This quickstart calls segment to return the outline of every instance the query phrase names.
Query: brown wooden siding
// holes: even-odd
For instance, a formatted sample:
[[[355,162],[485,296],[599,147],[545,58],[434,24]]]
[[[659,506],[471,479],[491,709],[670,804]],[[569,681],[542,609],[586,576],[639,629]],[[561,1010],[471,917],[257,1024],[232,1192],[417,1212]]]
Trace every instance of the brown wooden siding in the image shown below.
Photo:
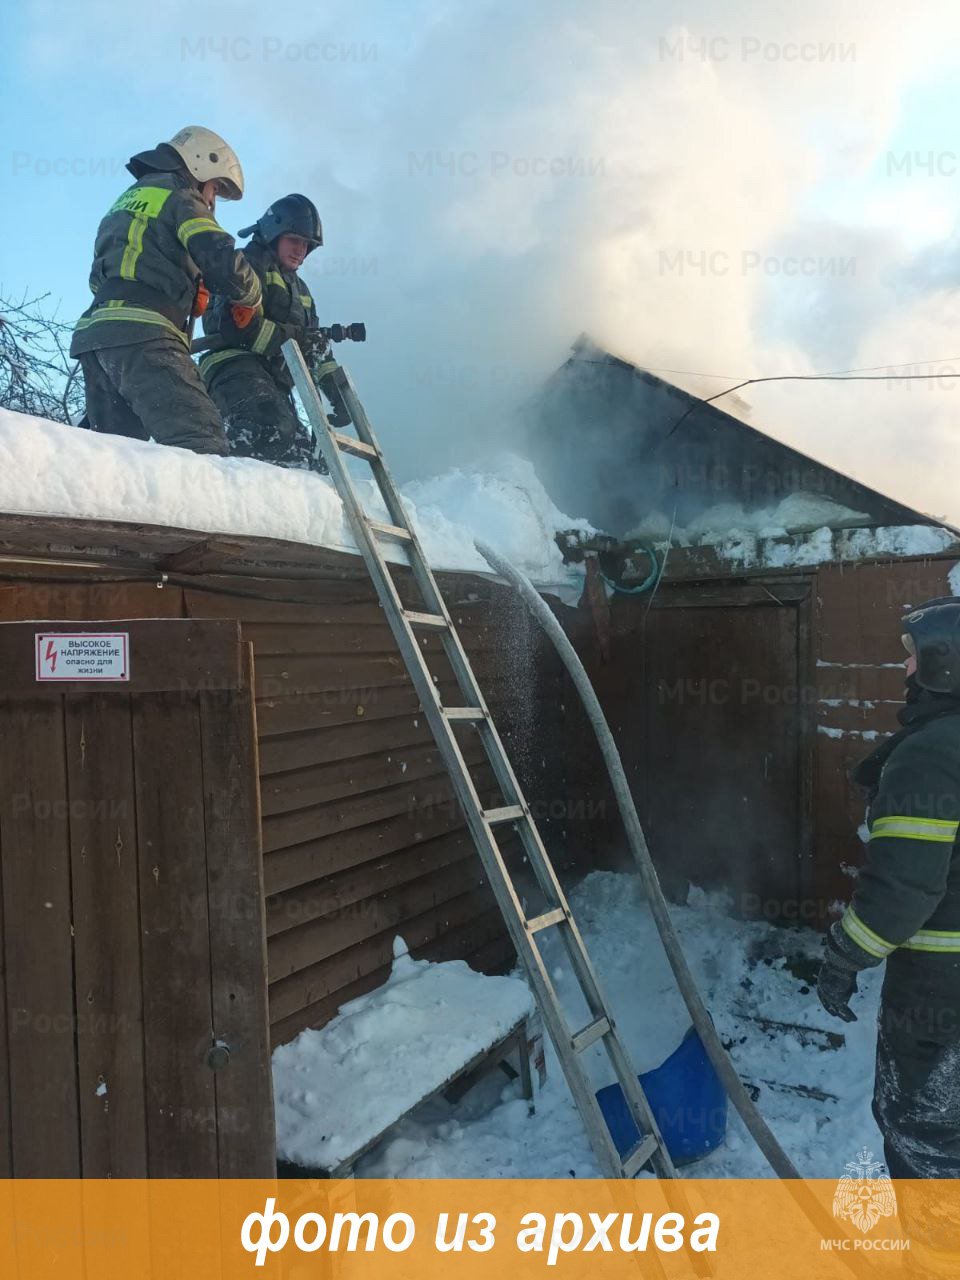
[[[220,577],[158,588],[151,583],[57,584],[29,582],[0,585],[0,619],[183,616],[199,619],[240,619],[244,638],[254,645],[272,1033],[275,1044],[329,1019],[343,1002],[380,984],[389,973],[394,939],[401,934],[418,957],[465,960],[488,971],[511,964],[514,955],[408,676],[369,583],[362,579],[268,580]],[[473,578],[444,574],[442,586],[503,736],[561,868],[569,863],[566,816],[577,809],[566,793],[562,746],[564,713],[557,662],[520,605],[506,589]],[[474,729],[462,729],[464,750],[484,802],[500,799]],[[443,697],[454,700],[454,681],[438,637],[424,636],[424,650]]]
[[[508,965],[514,956],[417,698],[369,583],[343,584],[316,608],[240,600],[187,590],[184,604],[190,616],[239,616],[256,655],[271,1012],[275,1042],[286,1040],[307,1025],[322,1025],[345,1000],[381,984],[389,972],[395,936],[401,935],[418,956],[464,959],[487,969]],[[520,608],[503,589],[450,575],[443,585],[477,675],[531,794],[549,809],[562,777],[557,751],[544,750],[544,743],[556,741],[561,709],[550,688],[558,679]],[[463,731],[465,754],[485,804],[500,798],[477,736],[470,728]],[[427,635],[422,643],[442,696],[453,701],[456,687],[438,637]]]
[[[856,764],[895,729],[904,694],[900,620],[908,607],[950,592],[947,577],[957,558],[940,557],[824,565],[790,572],[754,572],[741,579],[687,576],[663,582],[651,610],[646,597],[617,596],[611,602],[610,659],[603,661],[594,625],[585,613],[576,614],[572,635],[586,661],[620,748],[665,886],[682,896],[688,882],[730,890],[742,914],[822,927],[849,898],[865,851],[857,832],[865,816],[865,795],[851,777]],[[602,865],[627,865],[625,846],[590,734],[575,708],[567,715],[568,782],[600,810],[578,852]],[[731,839],[718,838],[716,826],[731,795],[751,789],[752,800],[738,825],[725,820]],[[663,629],[671,613],[684,618],[682,626]],[[782,625],[772,630],[763,621],[779,614]],[[758,782],[757,761],[763,762],[764,777]]]
[[[814,867],[814,895],[811,908],[821,920],[829,917],[836,903],[848,901],[854,882],[850,871],[862,865],[865,851],[857,832],[865,817],[865,794],[852,778],[853,769],[883,738],[899,728],[896,716],[904,695],[903,649],[900,643],[900,621],[908,607],[950,592],[947,576],[956,561],[952,557],[820,567],[817,577],[816,667],[814,693],[817,711]]]

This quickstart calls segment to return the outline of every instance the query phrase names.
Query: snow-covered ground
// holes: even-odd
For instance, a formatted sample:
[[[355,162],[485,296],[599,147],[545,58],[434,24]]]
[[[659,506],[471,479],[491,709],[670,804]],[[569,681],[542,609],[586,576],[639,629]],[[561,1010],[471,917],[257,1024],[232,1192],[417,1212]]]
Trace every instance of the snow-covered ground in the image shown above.
[[[191,530],[267,537],[338,549],[357,550],[339,498],[329,478],[248,459],[223,459],[72,427],[0,409],[0,511],[146,523]],[[474,547],[474,538],[488,542],[540,584],[579,592],[583,568],[565,566],[553,536],[558,529],[593,531],[589,522],[560,513],[541,485],[530,462],[508,453],[491,461],[489,472],[455,471],[406,486],[403,497],[434,568],[490,571]],[[381,520],[388,519],[366,463],[348,460],[368,512]],[[405,559],[402,549],[385,545],[385,554],[401,563]]]
[[[860,1021],[847,1026],[825,1015],[809,982],[822,952],[819,936],[808,930],[787,930],[733,919],[719,902],[693,890],[688,905],[671,910],[701,992],[744,1080],[759,1086],[759,1108],[804,1176],[835,1178],[863,1146],[879,1154],[882,1142],[870,1112],[876,1013],[881,974],[876,969],[860,980],[864,993],[853,1002]],[[360,1177],[597,1177],[599,1173],[553,1052],[547,1045],[548,1079],[531,1117],[516,1085],[491,1075],[454,1106],[435,1100],[420,1107],[357,1165]],[[571,903],[638,1071],[658,1065],[679,1043],[689,1023],[635,875],[594,871],[572,891]],[[732,1108],[725,1146],[683,1171],[687,1177],[766,1177],[770,1171]],[[555,981],[572,1027],[586,1022],[560,942],[542,934]],[[583,1056],[597,1088],[614,1079],[599,1043]],[[846,1043],[839,1049],[821,1048],[825,1035],[803,1036],[780,1025],[789,1023],[842,1035]],[[296,1048],[278,1050],[274,1060],[279,1104],[289,1079],[284,1055],[296,1056]],[[335,1111],[317,1106],[317,1120],[328,1123],[350,1110],[350,1090],[338,1094]],[[800,1086],[836,1097],[825,1100],[778,1089],[777,1085]],[[473,987],[473,1008],[484,987]],[[319,1066],[314,1088],[323,1088]]]

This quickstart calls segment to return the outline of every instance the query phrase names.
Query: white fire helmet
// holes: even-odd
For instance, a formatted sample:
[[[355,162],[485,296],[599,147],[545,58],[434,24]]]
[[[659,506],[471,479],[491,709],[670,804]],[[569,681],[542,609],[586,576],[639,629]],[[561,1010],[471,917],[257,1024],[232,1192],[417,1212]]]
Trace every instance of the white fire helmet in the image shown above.
[[[206,128],[199,126],[187,126],[176,133],[167,144],[180,155],[187,169],[200,184],[214,179],[218,184],[218,193],[223,199],[236,200],[242,198],[244,187],[243,171],[235,152],[221,136]]]

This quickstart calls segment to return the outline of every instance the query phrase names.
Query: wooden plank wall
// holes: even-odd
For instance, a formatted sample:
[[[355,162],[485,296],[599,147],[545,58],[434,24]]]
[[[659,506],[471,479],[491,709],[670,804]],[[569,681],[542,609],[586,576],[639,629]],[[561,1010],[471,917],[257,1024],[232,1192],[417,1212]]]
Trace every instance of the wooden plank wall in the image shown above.
[[[903,649],[900,643],[900,621],[908,607],[951,592],[946,575],[956,562],[952,557],[820,567],[817,574],[816,677],[811,697],[816,701],[817,719],[812,898],[808,905],[809,923],[823,922],[836,915],[837,905],[848,901],[855,881],[851,872],[863,864],[864,846],[856,833],[865,814],[865,794],[851,776],[856,765],[898,727],[896,716],[904,697]]]
[[[268,1036],[253,706],[248,654],[236,622],[128,621],[132,666],[124,683],[35,683],[33,661],[35,624],[0,625],[0,898],[0,982],[6,1014],[0,1032],[0,1175],[47,1177],[269,1176],[276,1163]],[[218,1078],[206,1056],[218,1040],[231,1047],[230,1070]],[[217,910],[215,896],[245,905],[245,912]]]
[[[801,858],[800,891],[783,890],[783,920],[823,928],[849,899],[865,850],[857,833],[865,815],[865,796],[851,775],[859,761],[897,727],[896,713],[903,704],[903,653],[899,641],[901,617],[910,606],[950,592],[947,576],[957,559],[948,556],[850,564],[830,563],[793,575],[798,581],[805,573],[813,578],[813,614],[808,657],[773,679],[775,703],[777,684],[782,682],[783,701],[793,706],[803,722],[804,760],[812,758],[810,766],[798,765],[797,790],[800,800],[797,846]],[[617,597],[612,606],[613,652],[609,661],[603,662],[589,615],[580,610],[568,627],[593,679],[615,735],[623,749],[630,779],[643,816],[649,777],[657,772],[646,764],[647,755],[630,747],[643,722],[642,696],[629,683],[629,668],[641,664],[643,640],[637,638],[637,653],[619,651],[618,634],[633,605]],[[577,852],[586,865],[628,866],[622,832],[596,760],[595,746],[574,705],[566,711],[568,786],[577,796],[594,798],[595,818],[578,832]],[[718,744],[735,739],[747,720],[736,699],[726,700],[724,724],[711,730]],[[686,583],[690,602],[706,602],[730,583],[704,579]],[[784,574],[768,585],[773,594],[784,593]],[[769,905],[778,895],[764,898],[764,915],[774,918]],[[749,579],[763,593],[763,577]],[[660,604],[670,588],[679,586],[665,581]],[[661,742],[661,750],[667,754],[673,744]],[[730,673],[734,672],[736,655],[731,652]]]
[[[323,1025],[345,1001],[380,985],[389,973],[395,937],[402,936],[417,957],[466,960],[478,969],[498,969],[512,962],[513,952],[410,681],[369,584],[329,582],[314,606],[243,600],[187,590],[184,603],[190,616],[241,616],[244,636],[254,643],[260,755],[271,1016],[275,1043],[282,1043],[307,1026]],[[503,590],[449,577],[444,588],[479,678],[524,781],[534,785],[534,798],[549,808],[562,778],[558,752],[541,749],[557,739],[560,710],[542,663],[538,637],[524,627],[519,608]],[[496,803],[499,797],[475,730],[465,729],[464,748],[484,803]],[[424,636],[424,647],[443,698],[454,701],[456,687],[437,636]]]
[[[394,940],[400,934],[417,957],[464,960],[490,972],[512,964],[513,952],[388,626],[366,579],[284,580],[200,579],[196,588],[145,584],[69,585],[26,584],[0,587],[0,619],[171,616],[241,619],[244,638],[254,644],[260,761],[272,1035],[277,1044],[330,1019],[345,1001],[382,983],[389,972]],[[574,838],[570,828],[587,808],[566,786],[562,684],[557,659],[512,593],[477,579],[447,574],[442,585],[514,763],[560,869],[584,866],[589,844]],[[494,803],[499,797],[474,729],[464,727],[464,746],[483,798]],[[426,636],[423,643],[442,694],[453,699],[452,675],[437,636]]]

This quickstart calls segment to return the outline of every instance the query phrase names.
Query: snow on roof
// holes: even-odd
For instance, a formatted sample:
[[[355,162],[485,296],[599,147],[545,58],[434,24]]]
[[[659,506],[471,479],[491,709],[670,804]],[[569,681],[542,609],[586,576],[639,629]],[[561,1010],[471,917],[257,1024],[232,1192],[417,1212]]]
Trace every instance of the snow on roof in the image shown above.
[[[625,537],[651,543],[661,552],[674,548],[712,548],[720,560],[744,569],[801,567],[833,561],[855,561],[869,558],[930,556],[957,550],[960,540],[949,528],[927,525],[860,527],[863,515],[818,495],[796,493],[772,507],[748,512],[740,504],[720,504],[706,511],[682,528],[661,512],[651,514]]]
[[[269,538],[352,552],[357,551],[340,499],[329,478],[246,459],[225,459],[94,432],[0,409],[0,512],[159,525],[201,532]],[[529,462],[510,454],[495,459],[489,472],[456,470],[404,486],[403,497],[431,564],[438,569],[490,572],[472,544],[481,537],[542,585],[567,592],[580,581],[578,568],[565,566],[553,535],[559,529],[578,528],[591,533],[589,522],[564,516],[549,498]],[[365,463],[349,462],[368,512],[379,520],[388,518]],[[402,548],[386,546],[385,555],[399,563],[406,562]]]
[[[306,1168],[333,1169],[369,1144],[423,1099],[430,1096],[534,1011],[531,993],[523,979],[481,975],[463,961],[436,963],[411,959],[401,938],[395,940],[392,975],[382,987],[345,1005],[336,1018],[321,1030],[305,1029],[295,1040],[276,1049],[272,1057],[279,1157]]]

